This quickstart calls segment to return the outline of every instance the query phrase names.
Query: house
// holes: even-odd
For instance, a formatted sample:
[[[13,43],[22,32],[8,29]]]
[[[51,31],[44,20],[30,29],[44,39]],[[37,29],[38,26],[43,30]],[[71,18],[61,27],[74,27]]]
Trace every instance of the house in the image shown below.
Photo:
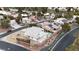
[[[18,10],[19,9],[10,8],[8,9],[12,12],[17,12]]]
[[[54,23],[59,23],[57,24],[64,25],[62,24],[67,23],[67,19],[65,18],[56,18],[58,19],[54,20]]]
[[[11,34],[3,38],[2,40],[6,42],[20,46],[30,50],[40,50],[40,49],[45,47],[48,46],[47,43],[49,40],[54,40],[52,38],[53,34],[44,30],[45,29],[35,26],[31,27],[25,28],[21,30]]]
[[[79,17],[78,15],[73,15],[73,18],[69,20],[68,19],[68,23],[72,23],[76,22],[76,18]]]
[[[13,18],[17,18],[19,14],[20,13],[13,12],[12,11],[10,16],[15,17]]]
[[[4,18],[3,14],[0,14],[0,20],[3,19],[4,19]]]
[[[22,13],[21,15],[22,17],[26,17],[29,16],[25,13]]]
[[[41,24],[40,22],[41,27],[44,29],[53,33],[55,33],[62,30],[62,27],[59,25],[53,22],[53,23],[46,22],[42,22]]]
[[[28,14],[21,14],[22,18],[22,23],[24,24],[28,23],[26,24],[35,24],[37,20],[36,16],[28,16]]]
[[[13,29],[17,29],[23,27],[21,26],[14,20],[10,20],[10,25],[12,28]]]
[[[25,24],[30,23],[30,19],[27,17],[23,17],[22,19],[22,23]]]
[[[51,15],[49,13],[45,13],[44,15],[46,20],[50,20],[51,19]]]
[[[53,12],[51,15],[51,18],[55,19],[53,18],[55,18],[55,14]]]
[[[68,10],[64,7],[59,7],[58,9],[61,11],[66,11]]]
[[[37,44],[41,43],[51,36],[51,33],[47,32],[44,32],[44,29],[43,29],[39,27],[31,27],[27,28],[24,34],[24,36],[28,36],[32,41],[34,41],[34,45],[35,44]],[[32,42],[32,43],[33,43],[33,42]]]
[[[7,11],[1,10],[0,9],[0,14],[9,15],[11,15],[11,13]]]

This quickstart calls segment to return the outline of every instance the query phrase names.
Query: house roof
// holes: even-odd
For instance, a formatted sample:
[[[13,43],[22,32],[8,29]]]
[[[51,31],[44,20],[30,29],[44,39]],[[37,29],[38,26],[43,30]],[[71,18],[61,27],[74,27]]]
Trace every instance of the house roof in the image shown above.
[[[26,14],[20,14],[23,16],[29,16]]]
[[[37,27],[29,27],[31,28],[27,28],[24,34],[25,36],[29,36],[31,40],[33,40],[41,43],[43,41],[47,39],[47,38],[50,34],[46,32],[44,32],[44,29]]]
[[[49,13],[45,13],[47,14],[43,14],[45,15],[49,15]]]
[[[0,11],[0,14],[11,15],[11,13],[6,11]]]
[[[67,19],[65,18],[56,18],[58,19],[54,20],[54,22],[61,23],[62,24],[67,23]]]

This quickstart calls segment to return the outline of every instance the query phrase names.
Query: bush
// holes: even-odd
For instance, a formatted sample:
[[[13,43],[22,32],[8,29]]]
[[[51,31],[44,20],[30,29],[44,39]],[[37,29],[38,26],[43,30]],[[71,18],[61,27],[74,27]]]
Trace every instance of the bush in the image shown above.
[[[31,12],[33,13],[31,14],[35,16],[37,14],[35,12]]]
[[[38,17],[41,17],[42,15],[39,11],[37,14]]]
[[[20,22],[22,19],[22,17],[20,13],[17,18],[15,18],[17,23],[20,24]]]
[[[1,28],[8,28],[9,26],[9,20],[5,19],[2,19],[0,23],[1,23]]]
[[[78,23],[79,25],[79,17],[76,18],[76,23]]]
[[[41,7],[41,9],[40,9],[43,14],[46,13],[48,8],[46,7]]]
[[[64,16],[64,18],[69,19],[73,18],[73,14],[69,13],[66,13]]]
[[[58,13],[59,11],[58,7],[57,9],[56,7],[55,12]]]
[[[63,17],[61,14],[56,14],[54,18],[55,19]]]
[[[62,30],[65,31],[69,31],[71,28],[68,23],[64,23],[66,24],[62,25]]]

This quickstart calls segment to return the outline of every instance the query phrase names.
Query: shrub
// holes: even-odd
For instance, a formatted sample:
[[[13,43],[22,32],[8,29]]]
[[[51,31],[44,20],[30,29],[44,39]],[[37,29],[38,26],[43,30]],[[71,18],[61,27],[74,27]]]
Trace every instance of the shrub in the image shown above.
[[[79,25],[79,17],[76,18],[76,23],[78,23]]]
[[[3,28],[8,28],[9,26],[9,21],[10,21],[8,17],[6,19],[2,19],[0,22],[0,27]]]
[[[71,28],[68,23],[64,23],[66,24],[62,25],[62,30],[65,31],[69,31]]]
[[[73,14],[69,13],[66,13],[64,16],[64,18],[69,19],[73,18]]]

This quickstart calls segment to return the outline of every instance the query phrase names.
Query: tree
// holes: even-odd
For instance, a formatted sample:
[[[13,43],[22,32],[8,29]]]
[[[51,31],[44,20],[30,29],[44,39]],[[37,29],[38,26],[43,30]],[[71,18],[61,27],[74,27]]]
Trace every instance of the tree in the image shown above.
[[[35,9],[39,12],[46,13],[48,9],[48,7],[37,7],[37,9]]]
[[[70,19],[73,18],[74,12],[72,12],[74,8],[72,7],[66,7],[67,11],[66,13],[65,11],[64,18]]]
[[[18,12],[21,13],[23,12],[21,11],[25,9],[25,7],[14,7],[14,9],[18,9]]]
[[[76,23],[78,23],[79,25],[79,17],[76,18]]]
[[[42,13],[46,13],[48,8],[46,7],[41,7],[41,9]]]
[[[30,11],[36,11],[44,13],[46,13],[48,9],[48,7],[28,7],[26,8]]]
[[[31,11],[37,11],[38,9],[38,7],[25,7],[26,10]]]
[[[55,19],[63,17],[62,14],[56,14],[54,18]]]
[[[58,7],[57,9],[56,7],[55,12],[58,13],[59,11]]]
[[[35,16],[37,14],[35,12],[31,12],[33,13],[31,14]]]
[[[62,25],[62,30],[65,31],[69,31],[71,28],[68,23],[64,23],[66,24]]]
[[[69,19],[73,18],[73,14],[71,13],[66,13],[64,16],[64,18]]]
[[[16,21],[19,25],[20,23],[20,22],[22,19],[22,17],[20,13],[19,12],[17,19],[16,17]]]
[[[21,13],[22,15],[22,10],[26,9],[24,8],[26,7],[14,7],[14,9],[18,9],[18,14],[19,12],[17,19],[16,17],[16,22],[19,24],[22,19]]]
[[[1,19],[0,23],[0,27],[3,28],[8,28],[9,27],[9,23],[10,19],[8,17],[5,19]]]
[[[73,7],[66,7],[67,11],[67,12],[71,12],[71,9],[73,9]]]

